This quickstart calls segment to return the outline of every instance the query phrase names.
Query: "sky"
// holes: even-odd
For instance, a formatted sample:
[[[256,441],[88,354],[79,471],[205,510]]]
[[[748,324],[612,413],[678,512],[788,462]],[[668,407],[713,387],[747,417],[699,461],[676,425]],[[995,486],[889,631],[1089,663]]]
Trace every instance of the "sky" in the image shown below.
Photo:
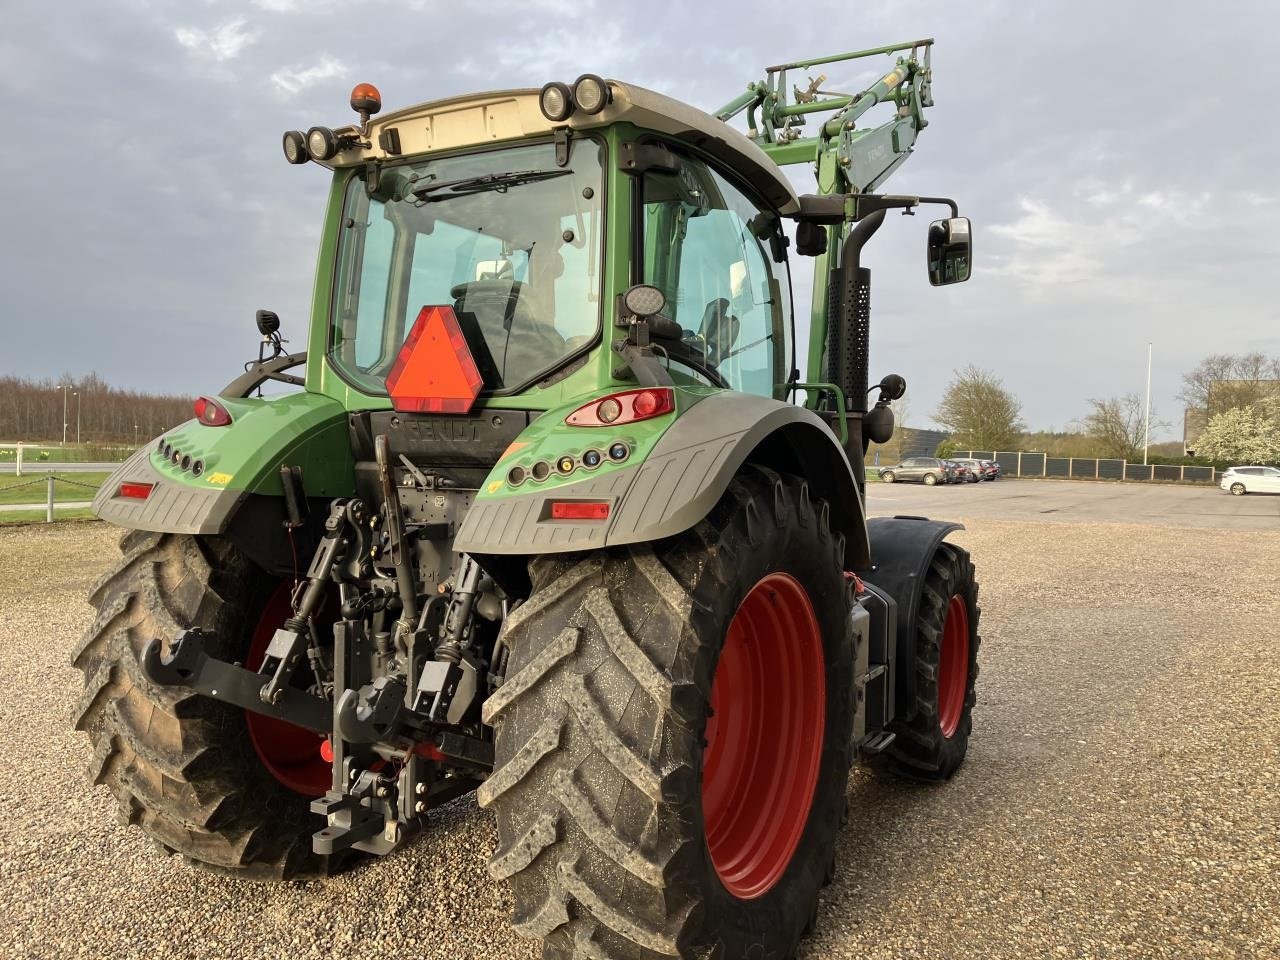
[[[0,40],[0,91],[10,112],[0,154],[6,224],[0,260],[0,372],[50,378],[93,371],[121,387],[190,392],[219,389],[256,353],[255,308],[274,308],[296,348],[304,339],[328,174],[317,166],[289,167],[279,149],[283,130],[349,123],[348,93],[357,81],[379,85],[386,110],[469,91],[531,86],[593,72],[646,86],[713,111],[771,64],[932,36],[935,105],[913,155],[884,186],[887,192],[953,196],[974,225],[974,275],[968,283],[932,289],[924,273],[926,216],[890,216],[863,258],[873,268],[872,376],[900,372],[910,382],[908,424],[925,427],[954,370],[971,363],[995,372],[1018,398],[1029,428],[1065,429],[1087,413],[1087,400],[1144,391],[1148,342],[1152,343],[1154,416],[1173,423],[1152,439],[1181,436],[1180,376],[1208,353],[1261,351],[1280,356],[1280,253],[1277,110],[1280,64],[1267,47],[1280,25],[1280,8],[1265,2],[1230,3],[983,0],[889,4],[728,2],[611,4],[589,0],[488,0],[483,4],[346,0],[60,0],[57,4],[7,0]],[[866,69],[832,68],[827,88],[862,86],[892,62],[881,58]],[[810,284],[810,261],[795,258],[796,284]],[[798,190],[812,190],[810,171],[792,167]]]

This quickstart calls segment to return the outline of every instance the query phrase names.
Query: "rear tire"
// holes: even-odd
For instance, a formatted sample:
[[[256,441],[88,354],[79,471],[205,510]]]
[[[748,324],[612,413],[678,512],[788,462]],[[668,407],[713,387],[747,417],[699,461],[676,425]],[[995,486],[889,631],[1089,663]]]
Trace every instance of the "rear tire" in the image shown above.
[[[328,860],[311,853],[311,835],[321,822],[310,813],[307,798],[283,786],[265,769],[251,741],[244,711],[181,688],[155,685],[143,674],[140,653],[157,636],[167,641],[196,625],[217,635],[207,652],[228,661],[244,661],[253,628],[276,585],[224,539],[129,531],[122,539],[123,562],[94,589],[89,599],[98,612],[72,661],[84,673],[85,687],[76,711],[76,727],[87,734],[95,751],[89,773],[93,783],[106,785],[117,799],[123,824],[139,826],[165,850],[212,869],[255,879],[279,879],[328,873]]]
[[[929,566],[923,586],[916,626],[916,701],[912,719],[893,723],[894,741],[876,761],[879,766],[900,777],[918,781],[948,780],[962,764],[967,751],[978,671],[977,656],[980,643],[978,593],[974,567],[967,552],[952,543],[940,544]]]
[[[923,481],[925,485],[932,486],[938,484],[938,476],[932,473],[929,473],[924,475]]]
[[[500,844],[489,871],[513,884],[517,932],[543,941],[545,958],[790,957],[816,915],[818,892],[831,875],[850,762],[852,645],[841,539],[830,532],[826,504],[810,502],[807,485],[797,479],[754,470],[735,481],[709,517],[684,535],[634,548],[535,559],[530,566],[534,590],[508,618],[505,635],[512,652],[506,682],[485,705],[485,719],[495,725],[496,768],[477,796],[496,813]],[[763,744],[737,740],[772,776],[739,780],[725,775],[724,730],[708,723],[715,684],[726,729],[749,729],[740,712],[754,698],[724,693],[735,665],[760,681],[760,697],[771,697]],[[740,822],[759,825],[766,839],[725,839],[724,799],[757,798]],[[792,583],[810,611],[808,625],[786,630]],[[794,642],[795,658],[778,662],[769,652],[778,636]],[[818,685],[813,698],[787,696],[796,676]],[[742,646],[743,616],[760,602]],[[814,656],[803,656],[805,637],[816,644]],[[806,735],[805,716],[818,726]]]

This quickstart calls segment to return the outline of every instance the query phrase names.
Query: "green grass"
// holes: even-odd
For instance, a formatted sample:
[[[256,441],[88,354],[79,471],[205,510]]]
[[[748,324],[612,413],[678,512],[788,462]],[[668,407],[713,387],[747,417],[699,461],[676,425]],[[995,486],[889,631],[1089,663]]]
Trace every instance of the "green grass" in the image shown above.
[[[28,511],[11,511],[0,512],[0,525],[31,523],[44,523],[46,519],[46,511],[42,508]],[[87,507],[69,510],[55,510],[55,522],[67,520],[77,520],[81,521],[95,519],[91,511]]]
[[[24,464],[24,474],[21,478],[10,474],[0,475],[0,504],[16,504],[20,503],[45,504],[47,496],[46,476],[44,472],[37,473],[33,468],[29,473]],[[69,502],[91,500],[108,473],[71,473],[65,480],[55,475],[55,502]],[[92,489],[78,485],[87,484]]]
[[[882,482],[878,471],[882,468],[875,467],[864,467],[865,478],[867,482]]]

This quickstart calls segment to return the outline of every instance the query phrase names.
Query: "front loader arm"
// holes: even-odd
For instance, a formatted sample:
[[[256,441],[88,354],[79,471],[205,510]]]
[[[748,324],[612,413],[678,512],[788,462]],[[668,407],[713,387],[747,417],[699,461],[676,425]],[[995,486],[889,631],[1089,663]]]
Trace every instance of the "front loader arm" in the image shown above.
[[[918,134],[928,123],[923,110],[932,105],[930,57],[933,39],[922,39],[899,44],[768,67],[765,79],[749,84],[746,92],[717,111],[716,116],[724,122],[746,112],[749,134],[779,166],[804,162],[815,163],[820,194],[855,194],[875,191],[910,154]],[[849,95],[821,90],[826,75],[810,78],[806,89],[795,86],[789,95],[786,75],[791,71],[901,52],[893,68],[861,92]],[[858,120],[880,103],[894,103],[894,117],[875,127],[858,128]],[[812,114],[831,114],[816,120],[816,129],[805,135]]]

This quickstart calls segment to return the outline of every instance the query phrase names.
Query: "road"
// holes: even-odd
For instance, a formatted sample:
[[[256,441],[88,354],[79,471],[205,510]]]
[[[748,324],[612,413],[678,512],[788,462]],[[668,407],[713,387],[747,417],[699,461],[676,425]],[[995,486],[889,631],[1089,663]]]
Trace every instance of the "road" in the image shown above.
[[[1149,484],[1111,482],[1036,480],[1004,478],[975,484],[933,486],[911,483],[867,483],[868,512],[872,515],[912,514],[943,518],[960,517],[1013,520],[1120,523],[1249,531],[1258,530],[1280,531],[1280,495],[1250,495],[1235,497],[1213,485]]]
[[[968,763],[949,784],[920,789],[855,771],[848,791],[853,817],[838,839],[838,877],[823,894],[815,934],[800,950],[802,960],[1105,958],[1280,957],[1280,634],[1280,542],[1272,513],[1252,514],[1262,502],[1194,489],[1000,481],[970,490],[871,486],[875,512],[933,513],[965,520],[956,540],[972,551],[982,584],[981,677]],[[161,854],[138,829],[119,826],[112,798],[84,780],[88,741],[66,721],[83,682],[69,659],[92,614],[83,597],[115,560],[115,532],[106,526],[76,524],[0,530],[0,670],[6,693],[0,733],[14,760],[0,766],[0,949],[5,957],[316,958],[363,954],[433,960],[535,960],[538,950],[510,933],[508,893],[485,870],[495,839],[492,820],[467,799],[438,811],[430,834],[406,851],[321,883],[263,886],[205,874]]]

